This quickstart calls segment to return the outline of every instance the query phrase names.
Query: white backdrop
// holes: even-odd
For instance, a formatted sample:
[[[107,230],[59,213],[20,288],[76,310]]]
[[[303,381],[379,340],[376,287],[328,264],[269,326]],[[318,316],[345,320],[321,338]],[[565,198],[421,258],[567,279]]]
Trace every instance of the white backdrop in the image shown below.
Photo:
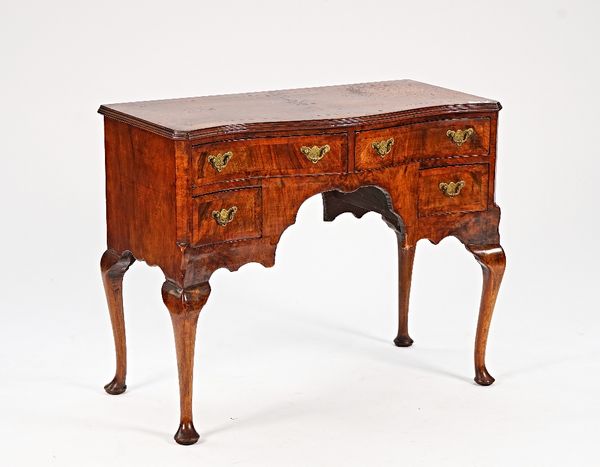
[[[0,466],[130,466],[201,465],[212,466],[522,466],[597,465],[595,445],[600,431],[600,338],[598,250],[599,94],[600,3],[582,0],[449,2],[355,1],[157,1],[48,2],[2,2],[0,21],[2,172],[2,251],[0,334]],[[219,269],[212,278],[213,293],[200,318],[196,359],[195,418],[202,442],[186,449],[171,440],[178,423],[177,375],[171,326],[159,292],[163,279],[159,269],[136,263],[124,280],[129,354],[128,393],[114,398],[101,389],[113,376],[115,352],[97,264],[105,246],[102,120],[95,110],[105,103],[395,79],[410,78],[500,100],[503,105],[499,127],[497,200],[503,211],[501,234],[509,263],[493,320],[487,366],[498,381],[488,389],[473,384],[472,351],[481,280],[480,267],[455,239],[418,244],[411,305],[412,349],[395,349],[397,284],[395,236],[375,213],[358,220],[346,214],[333,223],[323,224],[320,197],[310,198],[301,208],[297,223],[284,233],[273,270],[252,263],[235,273]]]

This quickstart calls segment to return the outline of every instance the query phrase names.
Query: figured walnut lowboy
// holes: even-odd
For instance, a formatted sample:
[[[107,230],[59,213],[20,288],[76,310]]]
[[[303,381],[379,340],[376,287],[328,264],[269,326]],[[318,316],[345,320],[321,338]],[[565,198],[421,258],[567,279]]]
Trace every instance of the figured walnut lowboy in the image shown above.
[[[284,230],[293,223],[300,205],[311,196],[322,192],[326,222],[347,211],[358,217],[375,210],[397,234],[399,258],[399,327],[395,345],[411,346],[407,319],[412,266],[417,241],[425,238],[435,243],[450,235],[457,237],[483,267],[483,287],[475,347],[475,382],[485,386],[495,381],[486,370],[484,358],[488,331],[505,264],[498,231],[500,211],[494,201],[497,119],[500,105],[495,101],[406,80],[354,85],[110,105],[102,106],[99,111],[105,116],[108,248],[100,262],[114,334],[117,358],[116,377],[104,388],[113,395],[125,391],[126,353],[122,298],[122,276],[136,259],[161,267],[166,277],[161,293],[173,321],[179,371],[181,422],[175,438],[178,443],[191,444],[199,440],[192,421],[192,375],[197,318],[210,293],[209,279],[215,270],[224,266],[232,271],[251,261],[273,266],[277,243]]]

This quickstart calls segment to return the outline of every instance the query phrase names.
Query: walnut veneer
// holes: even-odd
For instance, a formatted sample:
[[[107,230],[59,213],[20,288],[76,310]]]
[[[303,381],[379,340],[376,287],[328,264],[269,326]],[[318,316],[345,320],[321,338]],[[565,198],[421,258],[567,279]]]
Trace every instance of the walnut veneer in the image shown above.
[[[221,266],[233,271],[251,261],[273,266],[277,244],[284,230],[293,223],[300,205],[308,198],[322,192],[326,222],[347,211],[359,217],[370,211],[377,212],[397,234],[399,258],[399,330],[394,344],[407,347],[413,342],[408,333],[408,303],[416,241],[427,238],[435,244],[448,235],[457,237],[476,258],[483,268],[483,287],[475,347],[475,382],[489,386],[494,380],[485,368],[485,350],[490,321],[506,262],[498,234],[500,211],[494,200],[498,102],[413,81],[407,80],[353,85],[108,105],[99,107],[105,118],[106,184],[108,247],[100,263],[114,334],[118,366],[113,380],[104,388],[113,395],[125,391],[126,351],[122,296],[122,276],[136,259],[161,267],[166,277],[161,294],[171,315],[175,335],[180,384],[181,422],[174,439],[181,444],[194,444],[199,438],[192,421],[192,381],[196,325],[200,311],[210,295],[209,278]]]

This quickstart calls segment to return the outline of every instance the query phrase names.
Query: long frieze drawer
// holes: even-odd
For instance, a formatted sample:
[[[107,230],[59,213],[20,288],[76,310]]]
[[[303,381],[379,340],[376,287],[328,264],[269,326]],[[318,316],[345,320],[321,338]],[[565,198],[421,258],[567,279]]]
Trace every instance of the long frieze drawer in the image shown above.
[[[192,171],[194,175],[193,180],[196,185],[242,178],[281,175],[342,173],[346,171],[347,147],[345,135],[335,134],[288,137],[274,137],[222,142],[198,146],[193,149]]]
[[[489,168],[488,164],[475,164],[469,165],[453,166],[421,170],[419,174],[418,189],[418,211],[419,217],[458,212],[482,211],[487,209]]]
[[[261,236],[262,216],[261,187],[252,187],[225,191],[199,196],[193,198],[192,231],[192,244],[197,245],[210,244],[243,239],[256,238]]]
[[[357,170],[372,169],[400,163],[412,159],[435,157],[444,157],[456,155],[485,155],[489,154],[490,138],[490,118],[476,118],[474,119],[456,119],[440,120],[413,124],[390,128],[358,132],[356,136],[355,165]]]

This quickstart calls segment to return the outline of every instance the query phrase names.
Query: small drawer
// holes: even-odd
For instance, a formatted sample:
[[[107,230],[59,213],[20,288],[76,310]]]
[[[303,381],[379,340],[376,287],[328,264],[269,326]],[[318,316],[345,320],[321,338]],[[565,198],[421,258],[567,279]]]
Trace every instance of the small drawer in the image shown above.
[[[225,191],[199,196],[193,198],[192,229],[192,244],[197,245],[202,245],[244,239],[261,237],[262,217],[262,200],[260,187],[252,187]]]
[[[419,174],[418,189],[418,213],[420,217],[458,212],[482,211],[487,209],[489,168],[488,164],[453,166],[421,170]]]
[[[408,160],[436,157],[479,155],[489,155],[490,135],[490,118],[476,118],[474,119],[455,119],[439,120],[383,129],[363,131],[356,134],[355,166],[357,170],[371,169],[404,162]]]
[[[388,129],[384,130],[377,130],[362,132],[358,133],[356,137],[355,162],[355,170],[365,170],[381,168],[389,166],[393,164],[395,159],[395,155],[398,151],[398,142],[397,129]]]
[[[288,137],[274,137],[229,141],[203,145],[193,148],[192,166],[193,174],[192,181],[197,186],[204,184],[244,178],[263,177],[282,175],[292,175],[318,173],[323,174],[344,173],[347,166],[347,151],[346,136],[337,134]]]

